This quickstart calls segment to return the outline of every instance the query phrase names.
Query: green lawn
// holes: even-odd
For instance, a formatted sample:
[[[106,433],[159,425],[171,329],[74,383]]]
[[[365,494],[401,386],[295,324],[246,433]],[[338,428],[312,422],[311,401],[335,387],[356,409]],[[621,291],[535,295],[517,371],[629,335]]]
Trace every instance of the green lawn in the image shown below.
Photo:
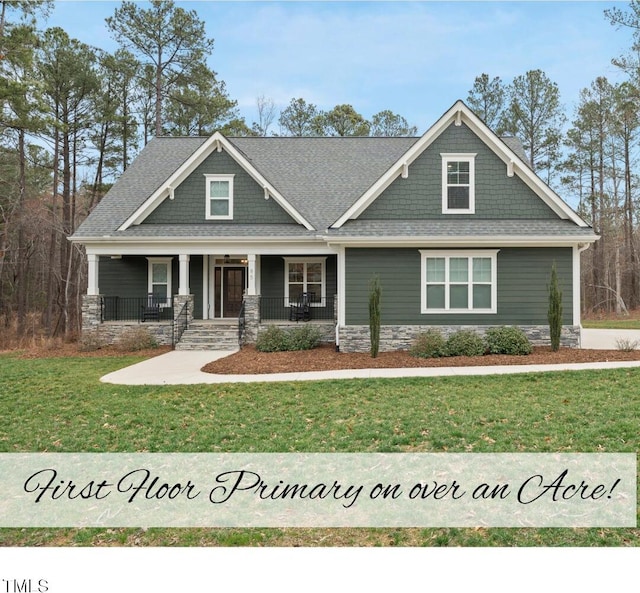
[[[0,355],[0,452],[75,452],[422,452],[638,452],[640,445],[640,370],[595,371],[484,377],[238,384],[159,387],[129,387],[100,384],[98,377],[138,360],[134,357],[103,358],[27,359]],[[640,529],[420,529],[111,529],[0,529],[0,545],[271,545],[533,546],[640,546]]]
[[[584,328],[593,329],[621,329],[636,330],[640,329],[640,319],[636,318],[623,318],[621,319],[600,319],[582,320],[581,324]]]

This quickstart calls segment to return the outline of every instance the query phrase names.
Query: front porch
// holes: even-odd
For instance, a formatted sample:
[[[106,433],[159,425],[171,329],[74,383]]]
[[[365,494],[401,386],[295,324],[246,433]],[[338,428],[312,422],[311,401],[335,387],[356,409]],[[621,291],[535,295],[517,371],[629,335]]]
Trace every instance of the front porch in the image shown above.
[[[89,284],[83,307],[83,335],[96,334],[103,343],[114,343],[122,333],[136,327],[145,327],[159,343],[181,348],[191,339],[193,349],[198,342],[207,348],[215,349],[217,344],[224,344],[225,348],[255,341],[263,327],[274,324],[284,326],[297,323],[312,323],[321,327],[327,342],[334,342],[337,319],[337,259],[335,255],[216,254],[171,256],[160,255],[89,256]],[[304,315],[299,314],[304,296]]]

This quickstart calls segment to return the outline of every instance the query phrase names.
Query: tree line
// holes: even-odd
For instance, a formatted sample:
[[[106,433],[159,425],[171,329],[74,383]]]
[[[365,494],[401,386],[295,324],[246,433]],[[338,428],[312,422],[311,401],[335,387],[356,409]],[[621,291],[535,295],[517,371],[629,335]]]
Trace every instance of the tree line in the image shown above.
[[[228,136],[416,136],[418,128],[388,108],[367,119],[350,104],[339,104],[325,111],[302,98],[293,98],[279,113],[271,99],[259,95],[256,100],[256,120],[248,124],[239,114],[237,104],[209,64],[214,46],[196,12],[186,10],[170,0],[153,0],[145,6],[125,0],[105,22],[118,47],[113,53],[82,43],[57,26],[43,30],[37,26],[53,8],[53,0],[0,0],[0,321],[4,336],[41,334],[71,338],[79,331],[81,295],[86,287],[84,251],[66,240],[145,144],[156,135],[209,135],[217,130]],[[511,134],[520,137],[532,167],[560,194],[571,198],[602,239],[584,255],[584,301],[586,308],[624,311],[640,305],[636,208],[637,192],[638,107],[640,30],[640,4],[633,0],[626,11],[606,10],[606,17],[616,26],[632,27],[636,36],[629,54],[614,61],[628,76],[623,84],[610,84],[603,76],[582,91],[574,116],[568,123],[557,86],[540,70],[530,71],[508,83],[484,73],[476,78],[466,100],[471,108],[499,135]]]

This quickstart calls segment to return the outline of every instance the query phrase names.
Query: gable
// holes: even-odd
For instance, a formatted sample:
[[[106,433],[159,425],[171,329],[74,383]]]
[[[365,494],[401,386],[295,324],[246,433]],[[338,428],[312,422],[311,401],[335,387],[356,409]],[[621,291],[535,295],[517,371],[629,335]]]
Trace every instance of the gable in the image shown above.
[[[273,199],[265,199],[264,189],[248,174],[246,170],[225,151],[212,151],[173,191],[173,199],[164,199],[145,219],[140,225],[155,224],[275,224],[298,223]],[[207,202],[207,175],[233,175],[233,217],[229,220],[206,220]]]
[[[360,220],[470,219],[558,219],[557,215],[518,175],[508,176],[505,164],[466,124],[456,125],[452,122],[411,164],[406,178],[399,176],[359,215]],[[442,154],[469,153],[475,154],[475,214],[443,214],[442,199]]]

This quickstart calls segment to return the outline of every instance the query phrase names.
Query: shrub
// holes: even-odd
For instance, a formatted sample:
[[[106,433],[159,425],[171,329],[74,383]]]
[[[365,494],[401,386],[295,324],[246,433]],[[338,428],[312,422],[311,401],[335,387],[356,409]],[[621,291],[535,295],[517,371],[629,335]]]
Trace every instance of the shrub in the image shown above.
[[[317,347],[321,339],[321,333],[318,328],[310,325],[306,325],[287,330],[275,325],[271,325],[265,330],[259,334],[256,343],[256,350],[263,352],[272,352],[302,350],[309,350]]]
[[[551,278],[549,288],[549,296],[548,319],[550,334],[551,347],[554,352],[559,350],[562,325],[562,316],[563,312],[562,299],[562,292],[559,287],[556,266],[554,261],[551,272]]]
[[[158,344],[154,336],[147,329],[140,327],[142,328],[133,328],[123,333],[119,339],[116,345],[119,350],[127,352],[133,352],[148,349],[157,348]]]
[[[370,338],[370,353],[372,358],[377,357],[379,351],[381,319],[381,287],[378,275],[374,275],[369,286],[369,316]]]
[[[322,335],[320,331],[317,327],[310,325],[305,325],[303,326],[294,328],[288,332],[289,350],[309,350],[318,346],[320,342]]]
[[[471,330],[459,330],[451,335],[447,340],[445,347],[445,352],[447,356],[480,356],[484,354],[486,349],[483,339],[475,332]]]
[[[633,340],[624,338],[620,338],[616,340],[616,346],[619,351],[627,352],[631,352],[637,349],[640,344],[639,340]]]
[[[105,346],[105,342],[101,338],[97,332],[88,332],[83,334],[81,338],[78,343],[78,350],[81,352],[94,352],[101,349]]]
[[[416,338],[410,350],[410,355],[421,358],[435,358],[444,356],[446,349],[446,342],[440,331],[436,329],[429,329],[428,331],[420,333]]]
[[[275,325],[271,325],[259,334],[256,343],[256,350],[263,352],[272,352],[285,351],[289,350],[289,336],[283,329]]]
[[[527,355],[532,352],[532,347],[530,342],[526,335],[520,328],[511,326],[501,326],[503,327],[492,328],[486,331],[485,340],[488,352],[492,354]]]

